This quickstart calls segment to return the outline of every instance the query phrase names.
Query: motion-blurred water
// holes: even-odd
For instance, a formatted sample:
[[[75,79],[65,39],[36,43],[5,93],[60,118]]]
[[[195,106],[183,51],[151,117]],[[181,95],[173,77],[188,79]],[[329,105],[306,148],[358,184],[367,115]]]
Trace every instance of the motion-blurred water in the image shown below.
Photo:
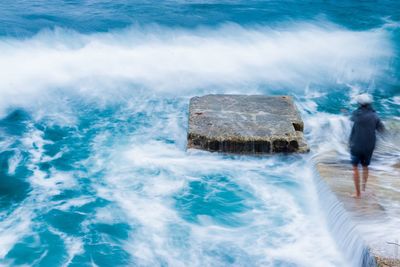
[[[400,3],[396,1],[216,1],[4,1],[0,4],[0,264],[34,266],[355,266],[360,262],[349,259],[333,237],[317,193],[311,156],[336,150],[341,160],[348,161],[347,140],[351,123],[343,109],[350,111],[356,107],[351,98],[362,91],[374,94],[374,106],[391,129],[398,129],[400,121]],[[311,155],[261,157],[229,156],[185,149],[189,97],[208,93],[287,94],[294,96],[305,121],[305,131],[312,150]],[[392,134],[382,141],[371,168],[390,168],[400,156],[398,135]]]

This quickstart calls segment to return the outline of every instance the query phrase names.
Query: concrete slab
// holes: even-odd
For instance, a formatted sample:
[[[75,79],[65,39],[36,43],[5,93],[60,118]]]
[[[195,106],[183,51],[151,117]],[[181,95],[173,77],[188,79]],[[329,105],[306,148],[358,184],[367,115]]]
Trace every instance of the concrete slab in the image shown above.
[[[400,169],[394,165],[390,171],[371,168],[366,190],[360,199],[351,198],[351,195],[354,191],[354,187],[352,175],[352,170],[350,164],[345,164],[332,161],[325,158],[317,163],[317,168],[322,178],[336,196],[348,213],[355,224],[357,230],[368,246],[375,257],[379,266],[392,267],[400,267],[400,232],[399,228],[400,224],[400,196],[399,192],[400,184]]]
[[[203,150],[233,153],[254,154],[286,152],[308,152],[309,149],[304,139],[303,132],[304,125],[291,97],[287,96],[240,95],[207,95],[200,97],[195,97],[190,100],[189,115],[188,140],[188,148],[203,149]]]

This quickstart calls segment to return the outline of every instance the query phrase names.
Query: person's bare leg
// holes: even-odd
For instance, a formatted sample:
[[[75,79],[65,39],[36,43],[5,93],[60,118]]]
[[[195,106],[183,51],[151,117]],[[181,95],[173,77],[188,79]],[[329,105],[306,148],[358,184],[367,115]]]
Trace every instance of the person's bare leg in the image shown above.
[[[355,194],[351,195],[356,198],[360,198],[361,195],[360,190],[360,185],[359,172],[358,167],[357,165],[353,165],[353,177],[355,188]]]
[[[362,191],[365,191],[366,190],[366,186],[368,178],[369,172],[368,166],[363,166],[363,171],[362,178],[363,176],[362,185]]]

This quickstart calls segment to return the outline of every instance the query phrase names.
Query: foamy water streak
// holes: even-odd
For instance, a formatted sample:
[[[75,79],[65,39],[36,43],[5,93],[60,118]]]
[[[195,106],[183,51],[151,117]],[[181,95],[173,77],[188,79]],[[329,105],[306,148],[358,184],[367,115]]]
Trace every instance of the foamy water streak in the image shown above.
[[[306,166],[308,162],[300,157],[286,158],[261,158],[237,157],[233,158],[211,153],[185,150],[187,99],[154,99],[142,94],[139,98],[129,98],[110,113],[101,113],[104,117],[97,118],[98,103],[94,104],[93,110],[79,114],[84,107],[79,99],[79,109],[69,108],[78,112],[75,120],[62,119],[69,114],[43,107],[47,112],[42,118],[40,109],[31,114],[39,124],[45,123],[46,127],[30,128],[24,134],[21,150],[26,150],[30,156],[25,163],[32,172],[28,180],[32,190],[12,215],[20,214],[25,220],[14,220],[6,216],[0,234],[1,239],[7,241],[0,244],[1,263],[11,265],[20,260],[15,254],[26,246],[37,253],[35,257],[22,261],[28,264],[35,262],[44,265],[46,258],[53,256],[63,264],[88,262],[81,257],[94,257],[105,249],[120,252],[115,259],[128,265],[159,266],[166,264],[172,266],[333,266],[347,266],[329,233],[319,209],[317,196],[312,180],[312,170]],[[73,138],[58,149],[60,154],[47,150],[59,141],[51,141],[51,134],[59,127],[67,127],[66,139]],[[106,226],[112,229],[128,229],[122,236],[104,231],[99,226]],[[86,145],[90,145],[90,154],[75,161],[73,155],[79,155]],[[74,151],[74,138],[83,134],[90,138],[79,144]],[[88,116],[93,123],[88,129],[79,122]],[[59,107],[64,105],[61,97],[55,100]],[[118,135],[119,130],[131,126],[123,133],[124,137]],[[64,168],[70,161],[73,169]],[[11,237],[6,229],[14,229]],[[43,168],[44,164],[49,164],[51,168]],[[115,257],[108,252],[105,257]],[[74,130],[83,127],[82,132]]]
[[[158,265],[160,257],[169,265],[178,266],[213,266],[218,265],[267,266],[287,265],[306,266],[345,266],[347,263],[340,261],[341,256],[324,227],[317,223],[324,219],[318,211],[315,190],[312,186],[310,169],[305,170],[300,161],[289,165],[279,165],[275,160],[239,158],[232,160],[216,155],[193,151],[188,154],[176,149],[175,145],[166,145],[160,142],[149,142],[139,146],[136,139],[133,146],[125,152],[123,157],[118,159],[117,169],[109,168],[106,179],[107,183],[114,186],[98,187],[100,195],[116,203],[137,229],[139,224],[141,229],[132,239],[127,247],[136,257],[142,266]],[[225,206],[225,211],[219,210],[219,215],[215,217],[200,210],[190,210],[191,202],[184,206],[177,206],[171,199],[189,198],[197,194],[192,188],[197,184],[205,184],[205,204],[217,200],[217,207],[206,206],[212,210],[221,205]],[[219,192],[223,190],[231,190],[232,186],[237,188],[234,194],[248,196],[241,201],[231,205]],[[196,223],[190,220],[183,220],[182,213],[188,212],[201,213],[194,217]],[[229,205],[245,207],[241,212],[229,212]],[[152,175],[133,180],[129,177],[140,177],[145,169]],[[309,253],[318,246],[320,253]],[[303,175],[299,178],[295,173],[301,169]],[[308,209],[304,210],[301,203],[307,203]],[[292,190],[296,191],[301,190],[301,194],[293,194]],[[301,195],[306,198],[300,200],[296,197]],[[228,180],[220,180],[221,175]],[[180,242],[170,242],[171,238]],[[179,229],[180,233],[170,230]],[[314,202],[314,207],[308,206]]]
[[[125,264],[187,266],[239,265],[244,266],[346,266],[324,223],[324,216],[319,212],[318,199],[313,183],[313,174],[305,159],[277,159],[231,158],[207,153],[185,152],[188,96],[208,92],[269,93],[261,86],[288,86],[291,94],[300,94],[309,83],[323,83],[321,91],[330,92],[329,84],[370,82],[383,73],[393,52],[386,31],[379,29],[356,33],[330,24],[320,28],[307,23],[276,28],[227,25],[214,29],[185,30],[168,28],[137,28],[104,34],[83,35],[63,30],[44,32],[28,40],[4,39],[0,40],[0,106],[4,108],[17,104],[31,107],[24,119],[14,118],[17,123],[31,122],[10,145],[4,142],[4,152],[15,145],[24,153],[16,154],[8,162],[8,173],[13,176],[22,165],[28,169],[27,180],[31,190],[12,215],[23,216],[25,221],[14,220],[5,212],[3,217],[0,249],[1,263],[10,264],[19,259],[14,253],[26,242],[39,254],[34,260],[39,262],[48,255],[56,255],[54,243],[64,255],[55,256],[64,264],[72,262],[87,263],[82,255],[90,257],[98,251],[118,251],[117,257],[110,253],[106,255]],[[322,150],[336,149],[346,157],[345,140],[349,127],[348,121],[341,116],[318,113],[313,99],[300,102],[313,107],[305,121],[311,145],[326,143]],[[103,233],[99,226],[122,229],[122,233]],[[320,129],[321,121],[326,123],[326,130],[334,137],[329,140]],[[87,99],[91,94],[105,101],[93,101]],[[103,247],[91,247],[100,239]],[[65,218],[74,222],[64,225]],[[37,240],[34,244],[29,243],[30,238]]]
[[[324,213],[327,217],[327,222],[335,240],[347,259],[347,260],[352,266],[375,267],[376,263],[374,258],[366,244],[361,234],[357,229],[355,223],[351,219],[341,203],[337,199],[331,190],[319,175],[318,171],[314,168],[314,180]]]
[[[0,85],[2,99],[47,88],[68,87],[72,86],[79,89],[112,90],[118,84],[130,83],[154,90],[175,91],[184,91],[207,87],[230,88],[235,89],[263,84],[301,88],[310,83],[330,82],[370,81],[387,69],[387,60],[393,53],[389,35],[384,29],[380,29],[358,32],[344,29],[321,21],[321,26],[303,23],[274,28],[264,27],[243,27],[232,23],[215,29],[201,28],[191,31],[180,29],[157,27],[134,27],[127,30],[101,34],[83,35],[66,30],[44,31],[30,39],[22,40],[4,38],[0,40]]]

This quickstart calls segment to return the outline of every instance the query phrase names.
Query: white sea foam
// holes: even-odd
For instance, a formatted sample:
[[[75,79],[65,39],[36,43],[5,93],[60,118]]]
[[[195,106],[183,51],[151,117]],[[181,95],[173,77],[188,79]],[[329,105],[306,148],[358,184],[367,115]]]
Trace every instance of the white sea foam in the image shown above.
[[[394,98],[393,96],[393,101],[396,105],[400,105],[400,96],[395,96]]]
[[[20,140],[21,145],[20,149],[28,152],[30,156],[28,161],[24,162],[24,166],[30,170],[32,174],[25,180],[31,184],[30,192],[22,202],[17,205],[10,208],[10,214],[5,211],[0,213],[0,240],[0,255],[1,263],[5,262],[8,265],[13,265],[12,260],[5,260],[5,257],[10,251],[16,243],[21,242],[24,238],[35,234],[33,229],[38,223],[33,221],[39,214],[43,214],[53,208],[65,210],[71,207],[84,205],[90,201],[86,198],[70,199],[67,204],[61,201],[50,201],[51,197],[58,194],[64,190],[73,188],[77,186],[77,181],[67,172],[59,172],[53,169],[46,173],[40,170],[38,164],[49,161],[49,157],[45,156],[43,145],[52,143],[44,140],[41,131],[28,128],[29,129]],[[64,240],[69,260],[82,249],[78,238],[69,237],[65,234],[60,233],[60,237]],[[12,158],[8,173],[13,175],[21,160]],[[44,253],[40,258],[35,259],[35,262],[39,262],[45,255]],[[21,179],[24,177],[18,177],[14,179]],[[1,147],[7,150],[6,146]],[[20,154],[16,154],[17,159]],[[37,244],[30,244],[36,246]]]
[[[291,263],[302,266],[347,266],[324,225],[324,219],[319,210],[317,198],[313,185],[311,170],[304,166],[305,160],[299,158],[292,163],[283,163],[273,158],[236,157],[235,159],[205,152],[193,150],[185,152],[180,142],[167,143],[155,140],[161,136],[167,136],[176,142],[185,137],[185,119],[181,118],[184,111],[179,107],[171,108],[169,103],[151,103],[132,99],[132,105],[123,114],[131,114],[136,107],[140,110],[165,110],[168,115],[164,120],[156,117],[150,121],[152,127],[146,128],[131,137],[123,147],[104,148],[101,142],[94,144],[94,162],[93,171],[102,170],[106,173],[100,181],[93,184],[97,191],[97,195],[112,202],[112,206],[99,209],[95,221],[112,223],[121,220],[129,224],[135,230],[123,247],[134,256],[135,264],[146,266],[159,266],[161,261],[172,266],[209,266],[222,265],[255,266],[275,266],[280,262]],[[183,207],[176,206],[176,198],[181,194],[190,194],[189,187],[192,182],[206,183],[212,187],[205,197],[212,200],[215,194],[227,185],[217,179],[204,180],[205,176],[213,177],[221,175],[227,177],[229,183],[237,185],[236,193],[246,192],[248,196],[243,199],[241,204],[251,208],[235,215],[229,213],[212,216],[203,213],[196,217],[198,222],[194,223],[184,219],[181,213]],[[226,217],[233,223],[239,223],[239,227],[222,224],[215,220]],[[281,183],[286,179],[299,191],[294,192]],[[135,105],[136,101],[142,105]],[[106,153],[100,149],[107,149]]]
[[[280,261],[293,263],[303,266],[344,266],[341,257],[327,231],[322,225],[314,223],[323,221],[322,215],[318,213],[316,195],[312,188],[311,171],[307,171],[299,161],[291,165],[280,165],[273,159],[239,158],[234,161],[217,155],[192,151],[188,155],[174,145],[169,145],[161,142],[139,143],[135,140],[133,148],[126,148],[123,157],[114,158],[118,163],[113,161],[105,178],[107,186],[99,186],[99,195],[114,202],[128,217],[133,227],[139,229],[125,247],[137,258],[140,265],[157,265],[160,259],[174,266],[214,266],[218,263],[224,265],[223,254],[228,253],[239,266],[261,265],[272,266]],[[243,201],[253,208],[238,215],[237,220],[246,223],[240,227],[230,227],[215,223],[214,218],[204,215],[199,217],[199,224],[193,224],[183,220],[174,204],[173,197],[183,190],[187,190],[188,183],[192,181],[202,181],[202,176],[217,173],[226,175],[232,183],[237,184],[240,189],[248,192],[254,197]],[[269,182],[267,177],[282,176],[284,172],[285,179],[292,179],[301,188],[303,200],[307,204],[309,209],[304,210],[299,204],[296,194],[291,193],[283,186]],[[178,248],[172,241],[181,234]],[[171,231],[171,225],[178,225],[180,230]],[[276,219],[286,222],[281,225],[274,224]],[[296,175],[301,168],[302,176]],[[144,174],[143,169],[152,174]],[[219,183],[213,180],[209,183]]]
[[[345,159],[349,158],[348,143],[351,127],[351,123],[348,117],[342,115],[338,115],[320,112],[316,114],[315,113],[310,116],[305,115],[306,133],[308,140],[312,147],[314,155],[320,158],[324,157],[324,155],[331,156],[333,152],[335,157],[338,159]]]
[[[124,245],[140,266],[157,266],[163,261],[172,266],[199,266],[224,265],[226,254],[230,254],[239,266],[254,265],[264,266],[273,265],[273,261],[284,261],[303,266],[346,266],[328,231],[318,210],[316,194],[312,184],[311,171],[303,165],[308,162],[299,158],[297,162],[284,164],[278,160],[238,157],[233,160],[199,151],[184,151],[186,136],[186,105],[189,96],[203,92],[259,93],[261,86],[289,87],[300,94],[311,83],[340,82],[352,86],[354,82],[371,81],[386,69],[387,60],[393,53],[390,41],[385,31],[380,29],[361,32],[355,32],[332,25],[320,26],[302,24],[277,28],[259,27],[246,28],[235,25],[226,25],[216,29],[205,28],[190,30],[155,27],[149,28],[132,28],[124,31],[101,34],[83,35],[63,30],[44,32],[28,40],[0,39],[0,107],[34,102],[36,108],[32,115],[36,119],[46,117],[50,123],[72,125],[78,122],[77,115],[59,91],[87,97],[94,96],[109,102],[129,98],[128,108],[119,114],[120,124],[134,113],[161,114],[149,116],[151,126],[138,129],[126,143],[107,146],[107,141],[113,133],[105,131],[97,135],[91,145],[91,157],[87,159],[88,175],[102,171],[104,177],[89,178],[97,197],[109,200],[113,203],[97,210],[95,216],[84,224],[95,222],[126,222],[135,230]],[[28,212],[34,205],[36,212],[45,214],[49,209],[48,199],[67,189],[77,189],[80,185],[73,173],[51,169],[45,173],[36,166],[62,156],[61,152],[53,157],[44,156],[43,146],[50,143],[44,140],[41,131],[31,131],[21,140],[31,156],[28,165],[33,174],[29,179],[33,190],[23,205],[23,212],[19,213],[26,221],[10,220],[0,223],[1,232],[0,257],[5,256],[15,243],[31,231],[30,221],[35,215]],[[218,224],[212,216],[200,215],[198,223],[191,223],[183,219],[174,205],[176,195],[186,190],[190,182],[201,181],[203,175],[223,174],[239,188],[253,196],[242,201],[252,208],[236,216],[245,226],[233,227]],[[317,151],[321,154],[332,149],[347,158],[346,144],[350,124],[344,116],[317,113],[317,103],[308,97],[300,106],[313,115],[305,116],[307,133],[311,144],[319,144]],[[79,197],[63,202],[52,201],[52,207],[65,211],[89,203],[91,198]],[[82,241],[57,232],[65,242],[69,259],[82,252]],[[176,106],[164,103],[150,104],[149,99],[159,98],[163,94],[182,97]],[[299,192],[269,182],[268,177],[275,176],[292,181]],[[14,160],[8,171],[12,174],[19,161]],[[323,95],[310,89],[306,93],[316,97]],[[274,220],[284,220],[283,226],[274,226]],[[159,138],[166,137],[172,140],[170,145]],[[326,132],[331,134],[328,143]],[[8,234],[3,231],[13,228]]]
[[[31,228],[31,219],[33,215],[33,212],[25,207],[21,207],[16,209],[11,213],[6,216],[0,213],[0,230],[1,228],[0,236],[2,241],[0,244],[0,259],[4,259],[5,256],[16,243],[28,233],[30,232]]]
[[[65,30],[45,31],[30,39],[22,40],[2,38],[0,42],[0,91],[2,104],[18,101],[30,94],[32,102],[32,94],[40,93],[41,98],[47,98],[43,89],[67,88],[96,95],[115,90],[119,87],[128,87],[128,84],[152,90],[181,94],[185,92],[212,87],[221,90],[254,92],[259,85],[288,86],[303,89],[307,84],[330,81],[337,82],[371,81],[388,67],[388,60],[393,53],[389,36],[383,29],[355,32],[332,25],[317,26],[304,23],[274,28],[262,27],[243,27],[233,24],[223,25],[216,29],[202,28],[191,30],[158,27],[132,28],[123,31],[99,34],[83,35]]]
[[[8,174],[10,175],[14,175],[17,167],[20,163],[22,158],[20,151],[15,151],[15,155],[9,159],[8,164],[9,165],[8,170]]]

